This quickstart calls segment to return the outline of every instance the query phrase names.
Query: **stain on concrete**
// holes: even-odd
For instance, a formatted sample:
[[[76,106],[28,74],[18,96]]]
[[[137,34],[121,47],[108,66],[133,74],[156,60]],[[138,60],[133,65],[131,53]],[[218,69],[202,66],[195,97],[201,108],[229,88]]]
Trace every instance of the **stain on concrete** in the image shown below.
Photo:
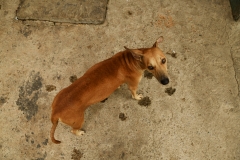
[[[70,82],[72,83],[77,80],[77,76],[75,75],[73,75],[69,77]]]
[[[133,13],[132,11],[128,11],[128,15],[130,16],[134,14]]]
[[[0,106],[1,106],[5,103],[7,102],[7,97],[2,97],[1,95],[0,100]]]
[[[173,50],[171,50],[166,53],[167,54],[168,54],[172,56],[173,58],[177,58],[177,53]]]
[[[84,154],[79,151],[81,150],[78,150],[75,148],[74,148],[71,159],[76,160],[80,160],[82,157],[83,155]]]
[[[99,160],[103,160],[118,159],[123,158],[121,159],[125,158],[123,159],[128,159],[125,152],[124,151],[125,148],[124,148],[126,143],[125,143],[122,141],[117,142],[116,138],[115,140],[112,141],[115,141],[111,143],[113,143],[111,147],[111,149],[107,149],[107,148],[104,150],[100,152],[99,153],[98,158]],[[112,157],[116,157],[117,158],[112,158]],[[124,152],[124,156],[123,153],[123,151]]]
[[[44,145],[47,145],[48,143],[48,139],[45,139],[45,141],[41,143]]]
[[[138,101],[138,104],[142,106],[148,107],[151,103],[151,101],[149,97],[147,96]]]
[[[35,159],[38,160],[45,160],[47,156],[47,155],[46,151],[43,156],[43,157]]]
[[[176,90],[175,88],[170,87],[165,89],[165,93],[166,93],[170,96],[174,94]]]
[[[119,113],[119,119],[121,119],[123,121],[127,119],[126,115],[123,113]]]
[[[172,17],[173,16],[168,15],[164,15],[160,14],[159,15],[156,25],[160,27],[164,27],[169,28],[173,27],[175,24],[174,25],[174,21]]]
[[[54,90],[56,90],[56,86],[52,85],[46,85],[45,88],[46,86],[46,91],[50,92]]]
[[[124,159],[125,155],[125,152],[122,152],[119,157],[119,159]]]
[[[144,77],[146,77],[148,79],[152,79],[153,75],[153,74],[146,70],[144,72]]]
[[[38,108],[37,101],[39,97],[40,91],[42,87],[42,77],[41,77],[39,72],[32,71],[28,79],[23,85],[19,87],[19,97],[16,103],[18,105],[18,109],[22,111],[24,111],[23,112],[25,116],[28,121],[38,112]]]
[[[25,138],[26,142],[29,142],[30,136],[25,134]]]
[[[58,75],[58,74],[54,76],[53,79],[54,80],[61,80],[62,76],[61,78],[61,75]]]
[[[31,35],[32,31],[27,27],[22,28],[20,29],[20,33],[24,35],[26,38]]]

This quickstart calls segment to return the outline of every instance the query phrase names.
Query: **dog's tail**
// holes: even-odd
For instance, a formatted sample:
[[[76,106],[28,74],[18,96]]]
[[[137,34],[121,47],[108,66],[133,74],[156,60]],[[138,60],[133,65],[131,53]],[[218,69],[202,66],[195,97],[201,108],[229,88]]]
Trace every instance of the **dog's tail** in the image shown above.
[[[53,124],[50,132],[50,136],[53,143],[58,144],[62,143],[60,142],[62,141],[59,141],[54,138],[54,134],[57,126],[58,124],[58,119],[54,119],[53,117],[51,118],[52,124]]]

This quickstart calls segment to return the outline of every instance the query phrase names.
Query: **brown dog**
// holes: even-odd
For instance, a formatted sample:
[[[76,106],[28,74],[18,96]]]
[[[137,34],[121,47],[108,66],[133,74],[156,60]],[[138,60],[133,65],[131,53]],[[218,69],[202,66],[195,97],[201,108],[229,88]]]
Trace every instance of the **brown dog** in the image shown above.
[[[105,99],[115,90],[123,83],[127,84],[132,94],[133,98],[138,100],[142,98],[142,95],[138,95],[136,92],[137,88],[142,76],[143,71],[147,70],[152,73],[161,84],[165,85],[169,83],[167,71],[167,62],[166,58],[161,50],[156,46],[163,41],[163,37],[160,37],[154,44],[152,48],[133,49],[129,49],[125,47],[126,50],[118,53],[112,57],[96,64],[89,69],[85,74],[73,83],[68,87],[60,91],[54,99],[52,106],[52,112],[51,119],[53,126],[52,126],[50,135],[53,142],[57,144],[62,143],[54,138],[54,133],[59,120],[60,121],[71,126],[72,128],[72,132],[76,135],[81,135],[85,132],[80,130],[84,121],[84,112],[89,106],[93,104],[101,101]]]

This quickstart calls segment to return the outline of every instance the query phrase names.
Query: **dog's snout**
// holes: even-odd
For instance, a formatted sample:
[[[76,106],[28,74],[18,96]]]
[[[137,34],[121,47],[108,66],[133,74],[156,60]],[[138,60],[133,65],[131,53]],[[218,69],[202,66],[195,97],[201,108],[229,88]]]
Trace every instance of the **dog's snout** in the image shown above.
[[[161,79],[161,82],[160,80],[161,84],[166,85],[169,83],[169,78],[165,77],[167,78],[165,78]]]

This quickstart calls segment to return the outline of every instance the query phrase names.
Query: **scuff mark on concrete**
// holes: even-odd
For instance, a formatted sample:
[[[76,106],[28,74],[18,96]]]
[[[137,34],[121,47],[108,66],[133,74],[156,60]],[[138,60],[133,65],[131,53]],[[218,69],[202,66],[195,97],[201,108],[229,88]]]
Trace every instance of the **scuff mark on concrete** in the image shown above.
[[[39,72],[35,73],[35,71],[32,71],[30,74],[29,79],[25,82],[24,82],[23,86],[20,86],[19,91],[19,97],[16,103],[19,107],[17,108],[23,112],[28,121],[38,112],[38,108],[37,101],[38,100],[40,91],[42,87],[42,77],[41,77]]]

